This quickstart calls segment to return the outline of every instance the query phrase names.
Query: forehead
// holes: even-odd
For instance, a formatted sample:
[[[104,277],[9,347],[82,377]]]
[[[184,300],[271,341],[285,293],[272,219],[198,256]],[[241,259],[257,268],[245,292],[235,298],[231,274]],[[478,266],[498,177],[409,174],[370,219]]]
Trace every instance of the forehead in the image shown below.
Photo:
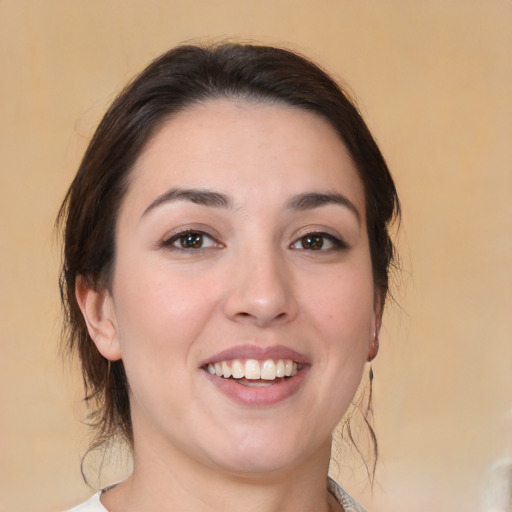
[[[275,196],[288,196],[306,191],[336,191],[350,195],[364,217],[364,195],[363,186],[350,154],[336,132],[326,120],[308,111],[284,105],[221,99],[196,104],[181,111],[166,121],[148,143],[134,166],[129,192],[130,203],[142,201],[141,206],[172,187],[207,187],[224,191],[242,202],[258,193],[265,194],[269,201]]]

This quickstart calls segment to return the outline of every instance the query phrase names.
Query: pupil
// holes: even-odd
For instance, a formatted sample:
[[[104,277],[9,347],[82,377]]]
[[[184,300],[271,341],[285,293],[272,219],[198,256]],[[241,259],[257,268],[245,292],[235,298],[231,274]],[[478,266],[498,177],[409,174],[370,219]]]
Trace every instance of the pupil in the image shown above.
[[[188,234],[181,238],[181,246],[184,248],[200,248],[202,244],[202,234],[192,233]]]
[[[304,249],[308,249],[317,250],[321,249],[323,245],[323,239],[321,236],[313,235],[309,235],[305,237],[304,238],[302,244]]]

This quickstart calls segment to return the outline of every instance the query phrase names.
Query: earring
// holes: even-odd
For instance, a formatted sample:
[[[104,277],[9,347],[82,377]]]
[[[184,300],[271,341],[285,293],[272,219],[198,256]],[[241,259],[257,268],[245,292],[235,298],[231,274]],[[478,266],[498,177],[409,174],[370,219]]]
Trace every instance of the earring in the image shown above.
[[[370,363],[369,376],[369,382],[368,399],[367,410],[366,408],[365,418],[368,422],[370,416],[373,416],[373,385],[374,375],[372,366]]]
[[[378,336],[377,332],[374,332],[373,337],[367,358],[367,362],[371,362],[376,356],[378,352],[379,347],[379,343]]]

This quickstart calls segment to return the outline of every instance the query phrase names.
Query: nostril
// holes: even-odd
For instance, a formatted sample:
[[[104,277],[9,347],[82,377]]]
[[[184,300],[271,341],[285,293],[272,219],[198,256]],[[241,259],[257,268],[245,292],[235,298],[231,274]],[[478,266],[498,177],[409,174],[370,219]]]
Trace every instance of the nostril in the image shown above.
[[[246,323],[253,323],[260,326],[266,326],[275,322],[282,324],[292,320],[295,316],[297,308],[294,297],[290,291],[283,289],[275,293],[271,289],[263,292],[256,287],[252,287],[245,284],[236,289],[232,290],[226,298],[224,305],[224,311],[230,320]]]

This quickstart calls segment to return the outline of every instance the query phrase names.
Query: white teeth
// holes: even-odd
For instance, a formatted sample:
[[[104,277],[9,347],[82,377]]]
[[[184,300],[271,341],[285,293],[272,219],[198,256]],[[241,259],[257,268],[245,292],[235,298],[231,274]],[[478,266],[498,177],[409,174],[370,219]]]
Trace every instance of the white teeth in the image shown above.
[[[290,377],[295,376],[303,366],[289,359],[284,360],[280,359],[276,361],[269,359],[261,362],[254,359],[249,359],[243,363],[239,360],[217,362],[213,364],[211,363],[207,365],[206,369],[210,374],[218,377],[240,379],[255,380],[261,380],[272,381],[278,378]]]
[[[232,374],[232,373],[231,369],[227,363],[228,362],[223,361],[221,365],[222,366],[223,376],[225,378],[229,378]]]
[[[233,378],[237,379],[245,377],[244,376],[244,368],[240,361],[235,359],[232,363],[231,368]]]
[[[256,380],[261,378],[261,376],[260,365],[258,361],[253,359],[250,359],[246,361],[245,366],[245,378],[248,379]]]
[[[285,364],[283,360],[279,360],[276,365],[276,377],[283,378],[281,377],[285,377]]]
[[[268,359],[264,362],[261,368],[261,379],[266,380],[275,380],[276,376],[276,365],[273,360]]]

